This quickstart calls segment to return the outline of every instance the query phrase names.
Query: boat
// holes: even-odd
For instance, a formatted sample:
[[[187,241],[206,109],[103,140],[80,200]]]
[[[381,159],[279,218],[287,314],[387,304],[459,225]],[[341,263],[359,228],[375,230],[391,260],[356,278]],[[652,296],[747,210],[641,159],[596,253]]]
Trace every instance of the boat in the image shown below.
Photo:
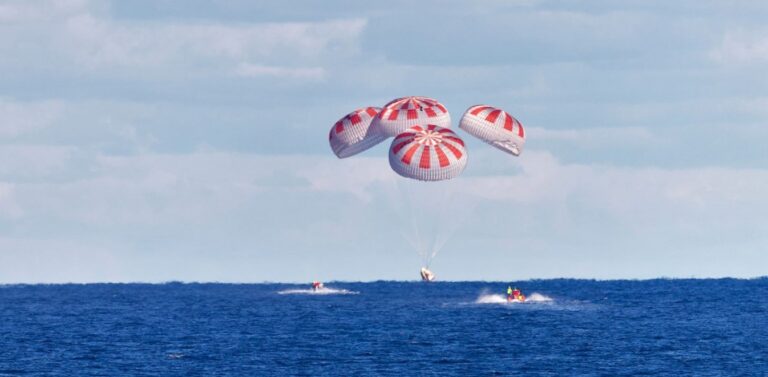
[[[519,289],[515,288],[515,290],[511,292],[513,293],[508,293],[507,298],[507,302],[525,302],[526,298],[526,297]]]

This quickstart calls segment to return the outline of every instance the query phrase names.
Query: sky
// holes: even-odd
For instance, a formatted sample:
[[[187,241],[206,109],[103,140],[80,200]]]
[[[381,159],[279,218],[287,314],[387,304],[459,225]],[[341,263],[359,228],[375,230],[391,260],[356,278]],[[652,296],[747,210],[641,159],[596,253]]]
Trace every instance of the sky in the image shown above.
[[[751,277],[768,275],[768,26],[768,5],[761,1],[545,1],[527,0],[447,1],[114,1],[4,1],[0,1],[0,283],[219,281],[226,282],[416,280],[421,262],[408,237],[414,219],[438,218],[445,244],[430,266],[441,280],[513,280],[566,277],[608,279],[671,277]],[[329,150],[328,133],[334,122],[357,107],[378,106],[406,94],[435,97],[449,109],[455,126],[466,108],[479,103],[503,107],[527,128],[526,148],[520,158],[505,154],[462,133],[469,155],[466,171],[453,181],[412,186],[390,170],[387,160],[388,141],[356,156],[340,160]]]

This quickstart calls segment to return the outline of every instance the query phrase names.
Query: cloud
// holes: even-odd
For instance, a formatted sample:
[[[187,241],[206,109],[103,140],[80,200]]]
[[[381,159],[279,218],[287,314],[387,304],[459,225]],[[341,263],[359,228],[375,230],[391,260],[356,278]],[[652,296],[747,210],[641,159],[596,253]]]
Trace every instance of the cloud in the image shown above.
[[[297,68],[274,66],[266,66],[243,63],[236,68],[235,73],[240,76],[256,78],[261,77],[270,77],[294,79],[305,79],[318,81],[326,79],[327,73],[323,67],[301,68]]]
[[[211,24],[154,24],[150,22],[139,24],[121,23],[88,15],[69,18],[64,26],[61,41],[76,59],[93,66],[147,66],[172,63],[180,64],[186,59],[220,60],[245,63],[262,61],[269,62],[289,58],[305,61],[316,61],[320,58],[332,54],[348,54],[356,51],[356,41],[367,22],[363,19],[297,23],[269,23],[234,26]]]
[[[64,146],[36,145],[0,145],[0,161],[5,161],[0,166],[0,180],[9,180],[15,182],[23,182],[29,180],[38,180],[61,179],[60,173],[68,174],[73,172],[66,170],[75,169],[72,165],[78,152],[77,148]]]
[[[34,132],[50,126],[61,116],[63,108],[61,102],[57,101],[24,102],[12,101],[0,98],[0,140]]]
[[[714,48],[710,51],[709,56],[716,61],[721,63],[744,64],[755,64],[768,61],[768,31],[761,29],[759,30],[736,30],[726,32],[719,45]]]
[[[63,17],[80,14],[91,9],[95,10],[100,6],[96,3],[88,0],[57,0],[36,2],[34,3],[21,0],[9,0],[0,4],[0,20],[10,23],[39,22],[49,22],[61,17]]]
[[[37,180],[14,182],[16,197],[26,213],[41,216],[54,215],[99,225],[126,222],[138,225],[143,222],[172,224],[178,221],[195,221],[227,214],[247,202],[257,206],[262,194],[284,192],[286,201],[291,195],[310,192],[347,195],[350,201],[370,202],[382,193],[378,190],[400,178],[392,173],[384,158],[359,157],[346,160],[314,156],[275,156],[229,153],[212,151],[181,155],[147,154],[132,156],[93,155],[91,176],[69,181],[44,181],[45,177],[55,174],[55,168],[44,165],[28,174],[37,174]],[[768,206],[768,202],[763,194],[768,187],[768,171],[757,169],[696,168],[688,169],[635,168],[561,163],[548,152],[527,151],[521,158],[513,161],[499,154],[473,155],[472,165],[499,164],[510,169],[519,164],[519,173],[476,175],[470,165],[465,175],[455,180],[457,193],[476,199],[526,206],[563,207],[575,201],[595,211],[631,221],[657,221],[655,213],[676,211],[684,217],[709,210],[717,217],[728,218],[737,210],[748,212]],[[22,159],[18,159],[17,169],[29,164]],[[88,197],[89,201],[79,203],[78,197]],[[695,215],[688,220],[699,221]],[[54,153],[71,153],[63,150]]]
[[[90,174],[77,179],[55,180],[56,169],[34,169],[37,176],[0,184],[0,221],[6,221],[0,237],[31,241],[7,245],[41,253],[43,244],[32,240],[57,240],[75,250],[80,243],[88,251],[101,244],[126,263],[148,262],[148,255],[157,250],[152,263],[167,265],[171,259],[182,257],[195,268],[155,270],[145,275],[123,269],[114,274],[126,280],[201,279],[302,279],[299,275],[272,274],[290,264],[303,273],[314,274],[320,266],[334,270],[330,264],[312,255],[331,253],[336,258],[362,258],[357,262],[376,260],[378,253],[398,248],[404,254],[396,258],[410,258],[399,226],[404,205],[418,205],[419,201],[406,200],[397,180],[404,180],[391,172],[384,157],[358,157],[342,160],[329,156],[243,154],[219,151],[201,151],[189,154],[89,155]],[[471,215],[473,220],[462,224],[447,247],[453,261],[461,264],[467,256],[463,249],[481,249],[485,259],[504,260],[506,244],[525,245],[529,260],[541,262],[556,255],[565,263],[621,250],[625,262],[639,262],[645,248],[654,249],[653,253],[695,256],[700,247],[739,241],[747,252],[761,239],[747,236],[768,232],[762,220],[768,207],[764,193],[768,188],[768,170],[707,168],[683,169],[638,168],[561,163],[548,152],[527,151],[519,159],[511,159],[499,153],[475,153],[465,174],[447,185],[420,183],[415,196],[450,195],[450,212]],[[215,255],[252,264],[252,269],[219,271],[232,263],[207,260]],[[551,276],[555,270],[544,266],[528,269],[531,276]],[[478,175],[477,167],[496,163],[501,171]],[[670,274],[685,275],[686,268],[668,269]],[[74,271],[58,278],[78,280]],[[367,278],[343,273],[336,278]],[[586,269],[583,276],[595,276],[597,270]],[[398,269],[391,260],[381,266]],[[595,239],[601,239],[602,247],[594,247]],[[502,231],[488,224],[503,224]],[[373,245],[360,251],[358,245]],[[621,263],[609,258],[606,263]]]
[[[82,282],[129,281],[141,280],[141,274],[133,274],[127,271],[132,265],[127,253],[119,245],[103,241],[60,239],[39,239],[23,237],[5,237],[0,234],[0,281],[4,283],[59,283]]]
[[[466,180],[464,192],[488,199],[510,201],[531,204],[550,204],[576,199],[587,201],[594,210],[619,211],[613,214],[631,217],[638,214],[678,208],[684,213],[691,213],[687,210],[704,210],[712,207],[708,205],[717,202],[725,207],[741,205],[746,210],[751,205],[767,206],[768,200],[761,195],[761,191],[768,187],[768,171],[760,169],[733,169],[708,167],[685,169],[614,167],[607,165],[563,164],[547,152],[529,151],[519,159],[522,175],[474,177]],[[493,163],[490,161],[475,161],[476,164]]]
[[[594,147],[600,145],[612,144],[633,145],[640,143],[647,143],[654,140],[653,132],[645,128],[638,127],[586,128],[577,127],[567,130],[549,129],[537,127],[526,127],[527,135],[531,140],[552,141],[562,141],[580,145],[582,147]]]
[[[43,67],[61,72],[86,72],[91,76],[97,73],[118,72],[132,77],[135,69],[142,69],[142,77],[156,74],[166,78],[178,72],[194,72],[198,75],[226,75],[235,70],[247,75],[287,76],[314,79],[325,75],[323,65],[340,57],[349,57],[358,53],[360,36],[367,24],[367,19],[357,18],[300,22],[273,22],[235,23],[184,21],[123,20],[111,16],[109,8],[100,3],[80,2],[44,2],[32,4],[18,3],[7,4],[0,9],[0,16],[14,21],[0,26],[0,45],[9,54],[16,57],[5,64],[28,60],[38,60],[29,69]],[[286,61],[299,61],[310,68],[282,68]],[[19,34],[24,36],[25,43],[17,43]]]
[[[21,209],[16,202],[14,196],[15,192],[14,185],[7,183],[0,182],[0,218],[14,218],[22,215],[23,214]]]

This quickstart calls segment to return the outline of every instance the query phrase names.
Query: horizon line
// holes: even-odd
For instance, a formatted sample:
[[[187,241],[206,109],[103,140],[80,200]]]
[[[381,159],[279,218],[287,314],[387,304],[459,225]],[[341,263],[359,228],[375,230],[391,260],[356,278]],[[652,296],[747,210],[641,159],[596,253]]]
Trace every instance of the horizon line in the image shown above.
[[[309,285],[313,281],[254,281],[250,282],[220,281],[166,280],[168,281],[116,281],[66,282],[0,282],[0,287],[7,286],[17,286],[28,285],[32,286],[43,285],[176,285],[272,285],[276,284],[289,285]],[[553,278],[535,278],[512,280],[438,280],[430,282],[430,284],[449,283],[495,283],[524,282],[567,280],[604,282],[621,281],[629,281],[638,282],[658,280],[757,280],[768,279],[768,274],[750,277],[732,277],[728,276],[716,277],[669,277],[665,276],[650,278],[612,278],[608,279],[596,278],[559,277]],[[425,283],[418,279],[408,280],[376,279],[378,280],[334,280],[324,281],[325,284],[357,284],[384,283]]]

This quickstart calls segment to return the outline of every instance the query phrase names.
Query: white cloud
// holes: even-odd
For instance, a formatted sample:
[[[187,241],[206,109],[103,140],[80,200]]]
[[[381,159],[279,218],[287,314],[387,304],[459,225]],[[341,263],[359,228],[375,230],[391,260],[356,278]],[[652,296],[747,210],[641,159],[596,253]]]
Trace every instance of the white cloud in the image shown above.
[[[0,44],[6,55],[15,56],[9,62],[21,60],[36,60],[35,66],[53,66],[56,71],[69,70],[93,72],[132,69],[142,69],[142,78],[156,70],[166,76],[175,72],[194,72],[198,74],[228,74],[242,65],[247,73],[258,75],[288,76],[314,79],[325,75],[322,66],[328,61],[357,54],[359,50],[359,39],[367,24],[366,18],[359,18],[298,22],[227,23],[190,21],[146,21],[122,20],[111,17],[104,3],[75,1],[59,2],[14,3],[0,7],[0,18],[14,21],[0,25]],[[310,68],[281,69],[286,61],[297,62]],[[19,43],[19,36],[23,36],[24,43]]]
[[[768,61],[768,31],[764,30],[752,30],[750,31],[742,30],[728,32],[724,35],[720,44],[710,51],[710,57],[716,61],[723,63],[735,63],[740,64],[759,63]]]
[[[58,18],[63,17],[80,14],[89,10],[94,10],[98,8],[100,4],[87,0],[59,0],[31,2],[22,0],[9,0],[0,4],[0,21],[12,23],[35,22],[50,22]]]
[[[270,77],[294,79],[305,79],[319,81],[325,79],[327,74],[326,70],[322,67],[300,68],[257,65],[244,63],[239,65],[235,71],[237,75],[245,77]]]
[[[357,39],[367,23],[364,19],[295,23],[267,23],[232,26],[228,25],[180,23],[174,24],[156,24],[149,22],[140,24],[122,23],[88,14],[69,18],[61,31],[60,41],[76,58],[93,66],[142,66],[172,63],[181,63],[186,59],[211,59],[245,63],[262,61],[273,62],[277,59],[290,59],[306,61],[315,61],[324,55],[354,53],[357,48]]]
[[[22,181],[29,178],[36,179],[49,179],[58,175],[58,173],[68,168],[72,163],[71,159],[77,153],[77,148],[64,146],[34,145],[9,145],[5,146],[0,146],[0,161],[5,162],[0,165],[0,181],[4,177]]]
[[[391,184],[397,177],[390,169],[386,158],[355,157],[346,159],[313,158],[313,163],[308,161],[296,170],[296,174],[307,179],[312,189],[320,191],[337,192],[354,195],[358,200],[369,201],[374,197],[370,190],[377,184]]]
[[[391,172],[384,157],[360,157],[340,160],[330,156],[270,156],[210,151],[182,155],[90,156],[91,175],[74,180],[43,179],[55,173],[45,169],[37,169],[38,179],[0,184],[0,218],[13,219],[13,225],[0,232],[0,237],[23,233],[28,240],[56,238],[75,249],[77,244],[91,245],[101,239],[108,245],[121,245],[119,254],[128,264],[147,259],[143,256],[130,257],[131,253],[171,248],[155,257],[160,266],[183,251],[196,270],[185,273],[170,268],[172,275],[159,269],[146,276],[126,268],[114,274],[122,279],[211,279],[229,264],[206,259],[215,253],[239,252],[274,268],[302,256],[314,260],[302,253],[353,253],[351,245],[367,244],[374,237],[378,243],[372,250],[406,246],[397,236],[395,213],[403,194],[392,185],[401,179]],[[485,208],[471,217],[483,220],[463,223],[450,244],[472,248],[484,243],[484,253],[500,252],[509,241],[539,251],[528,258],[542,262],[563,245],[582,252],[596,236],[607,243],[591,253],[602,253],[621,248],[628,261],[642,257],[632,242],[660,249],[676,247],[677,252],[692,252],[703,243],[736,241],[750,232],[768,231],[761,220],[768,209],[768,171],[757,169],[658,169],[564,164],[547,152],[529,151],[516,160],[499,154],[474,154],[467,172],[449,185],[421,185],[451,190],[450,210],[455,213],[461,208]],[[298,276],[274,275],[255,266],[253,270],[238,272],[244,281],[266,275],[277,279],[302,279]],[[514,173],[473,176],[473,166],[495,164]],[[558,272],[541,266],[530,274],[551,277]],[[265,257],[274,250],[290,250],[290,256]],[[496,232],[487,225],[504,223],[504,232]],[[43,247],[41,243],[29,241],[23,250]],[[312,273],[316,267],[301,264],[303,273]],[[358,255],[363,260],[374,260],[376,253]],[[564,261],[577,256],[559,254]],[[452,258],[462,262],[462,252]],[[685,274],[683,268],[669,271]]]
[[[0,99],[0,138],[9,137],[14,137],[22,134],[29,133],[51,126],[61,115],[63,110],[61,102],[53,101],[31,102],[27,103]]]
[[[61,239],[33,239],[21,237],[4,237],[0,234],[0,282],[7,283],[59,283],[82,282],[135,281],[141,278],[141,273],[137,274],[128,271],[131,265],[129,257],[130,253],[121,253],[120,245],[97,241],[93,241]]]
[[[566,130],[559,130],[536,127],[526,127],[527,136],[532,140],[551,141],[563,141],[573,143],[583,147],[592,147],[610,144],[635,145],[641,143],[647,143],[654,140],[653,132],[646,128],[636,127],[622,127],[586,128],[576,127]]]
[[[11,184],[0,182],[0,218],[6,217],[7,218],[12,218],[17,217],[22,215],[22,211],[15,200],[14,195],[14,186]]]
[[[642,231],[662,226],[682,226],[686,223],[701,224],[701,232],[710,231],[723,221],[730,227],[753,227],[760,223],[761,212],[768,209],[768,200],[764,194],[768,187],[768,171],[759,169],[700,168],[675,169],[622,167],[560,163],[548,152],[528,151],[519,159],[511,160],[497,154],[474,154],[465,175],[456,179],[453,188],[456,196],[489,201],[500,208],[506,206],[536,208],[535,211],[556,211],[576,206],[592,213],[576,216],[604,217],[601,221],[617,222],[634,225],[629,227]],[[318,162],[310,179],[313,188],[343,192],[353,192],[360,198],[367,199],[376,185],[389,184],[393,177],[386,167],[371,160],[366,175],[347,166],[336,166]],[[472,175],[473,167],[487,164],[505,166],[512,173],[517,165],[522,173],[496,174],[481,176]]]
[[[701,168],[675,169],[619,167],[559,163],[550,153],[530,151],[518,159],[523,172],[519,175],[503,176],[474,177],[466,180],[465,192],[491,199],[527,203],[552,204],[578,198],[589,203],[594,209],[616,211],[616,215],[628,216],[677,208],[688,214],[692,210],[705,210],[713,203],[748,206],[768,206],[768,200],[762,193],[768,186],[768,170],[754,169]],[[491,161],[475,161],[477,165]]]

